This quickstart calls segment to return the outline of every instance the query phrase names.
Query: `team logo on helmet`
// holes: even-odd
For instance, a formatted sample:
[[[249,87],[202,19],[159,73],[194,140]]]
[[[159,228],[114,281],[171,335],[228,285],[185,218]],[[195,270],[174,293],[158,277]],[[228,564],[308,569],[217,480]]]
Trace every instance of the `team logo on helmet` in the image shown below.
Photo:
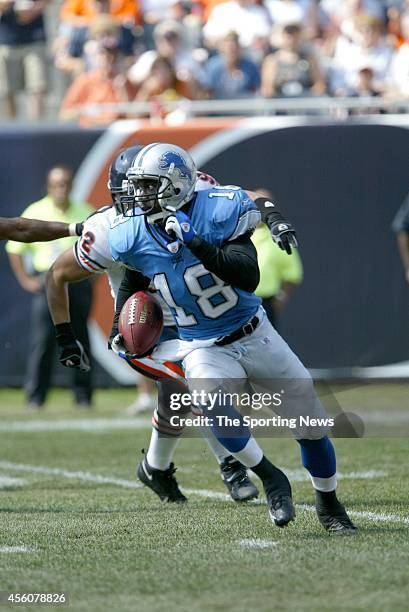
[[[166,169],[171,167],[172,165],[178,169],[182,178],[187,178],[190,180],[192,180],[191,172],[187,166],[185,161],[181,155],[173,151],[167,151],[161,156],[159,166],[162,169]]]

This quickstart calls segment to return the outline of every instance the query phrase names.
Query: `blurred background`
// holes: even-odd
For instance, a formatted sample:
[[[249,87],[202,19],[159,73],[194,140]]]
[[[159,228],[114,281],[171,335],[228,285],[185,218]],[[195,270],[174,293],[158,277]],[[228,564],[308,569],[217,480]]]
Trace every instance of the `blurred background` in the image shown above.
[[[273,301],[279,315],[279,330],[318,378],[402,377],[409,373],[409,293],[391,224],[408,191],[409,116],[409,3],[405,0],[109,0],[0,0],[0,216],[17,216],[31,203],[44,196],[47,170],[60,163],[75,170],[72,198],[96,207],[111,203],[106,186],[109,163],[122,147],[160,140],[176,143],[191,150],[200,169],[215,176],[219,182],[269,191],[298,230],[303,274],[284,276]],[[27,338],[31,333],[29,316],[30,298],[13,277],[3,245],[0,250],[1,303],[0,338],[0,386],[22,386],[27,360]],[[113,305],[104,277],[94,283],[94,297],[89,326],[95,362],[94,383],[99,386],[134,384],[133,374],[119,367],[105,348]],[[67,385],[66,373],[59,367],[54,380],[58,384]]]

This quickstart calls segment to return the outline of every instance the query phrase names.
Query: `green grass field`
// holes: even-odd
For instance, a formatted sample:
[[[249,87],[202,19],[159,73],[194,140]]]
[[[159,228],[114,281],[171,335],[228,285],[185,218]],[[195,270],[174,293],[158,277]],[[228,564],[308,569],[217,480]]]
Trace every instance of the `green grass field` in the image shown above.
[[[201,439],[182,439],[176,454],[179,483],[190,499],[185,508],[161,504],[155,495],[137,484],[133,473],[142,448],[147,446],[150,434],[148,417],[127,420],[120,414],[133,398],[131,390],[98,392],[93,412],[76,411],[67,392],[54,392],[44,412],[26,414],[21,391],[0,391],[0,519],[0,591],[37,592],[68,592],[72,611],[180,611],[361,610],[382,611],[409,610],[409,516],[408,437],[336,439],[340,479],[338,491],[360,530],[350,537],[330,537],[320,528],[312,508],[313,492],[308,480],[302,477],[297,444],[287,439],[262,439],[261,444],[275,463],[286,470],[292,481],[298,515],[294,524],[282,531],[270,523],[264,503],[237,505],[227,499],[215,462]],[[407,391],[399,385],[385,389],[385,402],[373,391],[349,390],[345,397],[349,408],[359,403],[366,410],[382,411],[389,395],[392,413],[407,416]]]

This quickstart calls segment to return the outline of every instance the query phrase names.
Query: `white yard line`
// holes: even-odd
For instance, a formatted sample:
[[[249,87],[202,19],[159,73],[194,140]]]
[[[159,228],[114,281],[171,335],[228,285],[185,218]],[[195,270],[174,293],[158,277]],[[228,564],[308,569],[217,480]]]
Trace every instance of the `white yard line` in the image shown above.
[[[390,522],[401,523],[409,525],[409,517],[402,517],[398,515],[381,513],[377,513],[368,511],[352,511],[348,510],[348,514],[352,517],[368,519],[377,522]],[[302,510],[310,511],[315,512],[314,506],[304,504],[300,504],[296,506]]]
[[[0,489],[15,487],[19,487],[24,485],[27,484],[27,480],[20,478],[15,478],[7,476],[1,475],[0,476]]]
[[[66,478],[101,484],[111,484],[122,487],[134,489],[141,488],[143,484],[134,481],[80,471],[70,471],[59,468],[16,463],[5,461],[0,461],[0,469],[59,476]],[[389,522],[398,523],[409,525],[409,517],[404,517],[394,514],[389,514],[366,511],[350,511],[349,514],[353,517],[367,519],[376,522]],[[183,488],[184,492],[188,494],[223,501],[232,501],[229,495],[220,492],[204,489],[195,489]],[[313,506],[302,504],[295,505],[298,509],[310,512],[316,512]],[[263,500],[255,500],[255,503],[264,503]],[[351,475],[356,475],[356,472],[352,472]],[[345,473],[344,478],[349,477]]]
[[[93,474],[83,471],[70,471],[59,468],[54,468],[46,466],[40,466],[0,461],[0,469],[6,470],[10,470],[54,476],[61,476],[68,479],[72,479],[95,483],[98,484],[111,484],[127,488],[141,488],[143,485],[135,481],[125,480],[103,475]]]
[[[28,546],[20,545],[22,546],[1,546],[0,549],[0,554],[19,553],[31,553],[36,552],[36,549],[32,547]]]
[[[250,538],[248,539],[243,539],[238,541],[238,544],[242,547],[248,549],[264,549],[273,547],[277,546],[278,542],[274,541],[261,539]]]
[[[119,417],[117,418],[91,418],[56,420],[46,419],[42,419],[30,421],[16,421],[4,422],[0,424],[0,433],[67,431],[73,431],[77,430],[91,432],[95,432],[125,429],[142,429],[151,428],[151,417],[145,417],[123,418]]]

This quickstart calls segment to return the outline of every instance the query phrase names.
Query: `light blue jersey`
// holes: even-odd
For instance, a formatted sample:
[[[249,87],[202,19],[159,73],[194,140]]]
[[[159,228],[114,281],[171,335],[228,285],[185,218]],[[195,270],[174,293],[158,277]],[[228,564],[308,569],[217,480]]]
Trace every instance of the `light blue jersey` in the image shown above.
[[[225,336],[245,324],[257,311],[262,300],[253,294],[229,285],[207,270],[197,257],[185,246],[181,246],[177,252],[171,252],[168,247],[174,242],[164,231],[148,223],[144,215],[130,218],[122,218],[109,230],[109,241],[113,259],[121,261],[130,268],[141,271],[151,279],[172,312],[177,326],[180,338],[186,340],[197,340]],[[227,186],[208,189],[197,193],[188,213],[198,235],[210,243],[219,247],[256,227],[260,220],[260,214],[256,206],[240,188]]]

